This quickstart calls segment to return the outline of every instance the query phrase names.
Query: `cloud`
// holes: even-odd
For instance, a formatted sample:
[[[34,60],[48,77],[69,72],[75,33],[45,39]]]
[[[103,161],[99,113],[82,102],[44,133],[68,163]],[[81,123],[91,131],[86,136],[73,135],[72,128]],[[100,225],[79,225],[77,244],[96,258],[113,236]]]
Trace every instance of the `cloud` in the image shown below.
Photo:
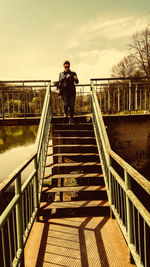
[[[110,77],[111,75],[111,70],[113,65],[117,63],[123,57],[127,55],[128,51],[124,50],[125,51],[120,51],[116,49],[112,48],[110,49],[106,49],[101,51],[97,50],[93,50],[85,52],[80,52],[75,55],[71,58],[73,63],[77,58],[79,59],[80,57],[80,60],[74,64],[73,68],[77,73],[79,77],[80,82],[83,83],[89,83],[90,78],[99,78]]]
[[[125,51],[120,51],[114,48],[111,48],[102,50],[95,49],[88,51],[80,51],[74,54],[68,58],[71,62],[71,70],[77,72],[79,79],[80,83],[89,83],[90,78],[110,77],[111,73],[112,66],[120,61],[120,59],[128,54],[128,51],[124,50]],[[51,79],[52,82],[58,79],[59,72],[64,70],[62,64],[54,64],[53,66],[46,64],[41,63],[33,66],[27,59],[26,63],[25,61],[16,63],[12,61],[9,65],[7,65],[1,69],[1,80],[28,79]],[[61,63],[64,61],[60,61]]]
[[[149,24],[148,17],[135,17],[131,16],[129,17],[110,19],[105,19],[101,17],[98,17],[91,20],[86,24],[81,25],[80,29],[77,30],[72,34],[67,43],[68,45],[68,50],[72,52],[71,60],[74,64],[75,70],[79,71],[80,82],[89,82],[90,78],[110,77],[111,75],[112,66],[118,63],[123,57],[128,55],[127,44],[129,41],[129,37],[138,31],[142,30]]]
[[[90,21],[86,24],[82,25],[77,31],[75,31],[68,41],[68,47],[71,48],[82,47],[90,44],[89,43],[89,42],[96,41],[95,42],[101,39],[105,39],[107,41],[113,41],[118,40],[125,37],[129,37],[132,35],[136,32],[141,30],[148,25],[149,21],[149,20],[147,16],[138,18],[136,17],[131,16],[129,17],[120,18],[114,19],[109,19],[105,20],[101,17],[97,17],[97,18]]]

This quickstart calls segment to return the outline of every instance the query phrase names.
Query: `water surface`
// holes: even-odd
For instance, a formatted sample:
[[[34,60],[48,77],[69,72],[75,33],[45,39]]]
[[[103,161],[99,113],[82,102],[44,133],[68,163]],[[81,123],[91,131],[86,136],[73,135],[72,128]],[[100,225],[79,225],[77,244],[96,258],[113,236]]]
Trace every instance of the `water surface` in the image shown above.
[[[28,125],[30,126],[24,125],[26,126],[0,126],[0,182],[6,178],[9,174],[34,152],[35,148],[35,143],[38,127],[38,125]]]

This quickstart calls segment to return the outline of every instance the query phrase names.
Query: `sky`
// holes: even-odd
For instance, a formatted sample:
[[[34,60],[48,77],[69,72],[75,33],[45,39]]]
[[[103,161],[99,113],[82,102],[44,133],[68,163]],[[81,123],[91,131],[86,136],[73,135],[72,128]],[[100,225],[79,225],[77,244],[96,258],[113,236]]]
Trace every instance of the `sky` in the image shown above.
[[[58,78],[59,72],[63,70],[63,61],[68,59],[71,63],[71,70],[77,73],[80,83],[89,83],[90,78],[110,77],[112,66],[120,61],[125,56],[129,54],[129,45],[132,35],[150,25],[150,0],[128,0],[124,1],[118,0],[62,0],[0,0],[0,80],[14,80],[37,79],[50,79],[55,82]]]

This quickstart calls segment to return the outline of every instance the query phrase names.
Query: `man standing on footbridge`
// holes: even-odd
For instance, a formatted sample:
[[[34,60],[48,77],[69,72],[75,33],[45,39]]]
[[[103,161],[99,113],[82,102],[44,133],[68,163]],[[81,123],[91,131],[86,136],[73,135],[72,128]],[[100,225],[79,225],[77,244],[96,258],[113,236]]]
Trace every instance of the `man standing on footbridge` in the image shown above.
[[[76,90],[75,83],[78,84],[79,82],[78,78],[76,73],[70,70],[70,62],[66,60],[63,65],[64,67],[64,71],[59,73],[59,80],[57,84],[57,89],[59,89],[59,96],[60,94],[62,98],[64,103],[64,107],[65,115],[66,119],[68,119],[68,108],[70,108],[70,122],[73,123],[74,121],[73,117],[74,115],[74,107],[76,94]]]

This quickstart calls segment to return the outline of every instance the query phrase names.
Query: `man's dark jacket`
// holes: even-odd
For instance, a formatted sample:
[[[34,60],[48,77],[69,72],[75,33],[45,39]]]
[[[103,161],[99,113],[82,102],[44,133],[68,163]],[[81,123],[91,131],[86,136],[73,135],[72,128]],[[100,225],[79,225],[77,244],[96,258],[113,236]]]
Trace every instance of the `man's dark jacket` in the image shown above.
[[[79,82],[78,78],[77,80],[74,80],[74,76],[76,76],[78,75],[74,72],[70,70],[68,72],[62,71],[64,72],[59,73],[59,79],[57,87],[57,89],[61,89],[61,87],[63,91],[66,92],[74,92],[76,91],[75,84],[75,83],[78,84]],[[63,85],[63,89],[62,87]]]

